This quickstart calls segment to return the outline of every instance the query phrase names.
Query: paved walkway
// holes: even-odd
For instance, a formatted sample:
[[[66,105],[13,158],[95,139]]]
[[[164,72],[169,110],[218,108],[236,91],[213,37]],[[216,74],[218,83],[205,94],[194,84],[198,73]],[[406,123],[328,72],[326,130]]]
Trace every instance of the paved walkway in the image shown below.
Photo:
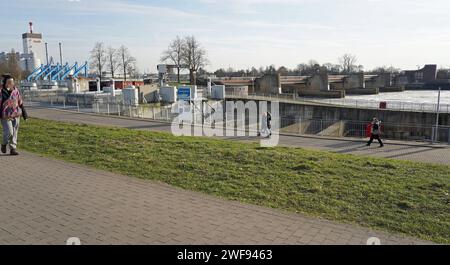
[[[0,163],[8,163],[12,168],[8,172],[0,171],[0,244],[64,244],[69,237],[79,237],[82,244],[365,244],[369,237],[379,237],[382,244],[427,244],[425,242],[414,239],[391,235],[353,226],[340,224],[315,218],[224,200],[194,192],[187,191],[163,184],[92,169],[84,166],[41,157],[30,153],[23,152],[19,157],[0,155]]]
[[[340,153],[363,155],[424,162],[444,164],[450,164],[450,146],[442,148],[437,148],[423,144],[418,144],[413,142],[385,141],[386,144],[384,148],[378,148],[378,144],[374,143],[372,147],[366,147],[365,142],[360,140],[350,141],[347,139],[328,139],[317,137],[305,137],[280,135],[280,145],[300,147],[330,151]],[[170,132],[170,124],[148,120],[139,120],[127,119],[111,116],[104,116],[92,115],[74,112],[64,111],[54,109],[34,108],[29,107],[29,111],[31,116],[44,119],[73,122],[97,125],[109,125],[133,129],[152,130]],[[255,137],[235,137],[230,139],[244,141],[256,141]]]

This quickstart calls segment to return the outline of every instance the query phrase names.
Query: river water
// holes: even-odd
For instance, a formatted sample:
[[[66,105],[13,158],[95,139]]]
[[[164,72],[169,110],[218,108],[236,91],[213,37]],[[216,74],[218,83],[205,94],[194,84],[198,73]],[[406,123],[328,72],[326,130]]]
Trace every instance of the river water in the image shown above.
[[[346,98],[350,99],[361,100],[386,101],[396,101],[416,103],[437,104],[438,98],[438,91],[430,90],[411,90],[409,91],[399,92],[381,93],[377,95],[346,95]],[[442,90],[441,93],[441,104],[450,104],[450,90]]]

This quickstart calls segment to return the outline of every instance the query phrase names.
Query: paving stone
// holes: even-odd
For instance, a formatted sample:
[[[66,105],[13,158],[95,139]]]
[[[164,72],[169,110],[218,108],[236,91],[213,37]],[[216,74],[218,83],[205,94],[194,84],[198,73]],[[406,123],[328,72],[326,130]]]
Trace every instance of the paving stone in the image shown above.
[[[378,236],[383,244],[429,244],[425,241],[371,230],[346,224],[341,224],[307,216],[226,200],[195,192],[184,190],[164,184],[93,169],[85,166],[42,157],[23,151],[19,157],[0,156],[1,162],[15,160],[10,165],[12,174],[0,171],[0,200],[2,204],[0,219],[0,244],[64,244],[69,237],[79,237],[83,244],[278,244],[365,244],[369,236]]]

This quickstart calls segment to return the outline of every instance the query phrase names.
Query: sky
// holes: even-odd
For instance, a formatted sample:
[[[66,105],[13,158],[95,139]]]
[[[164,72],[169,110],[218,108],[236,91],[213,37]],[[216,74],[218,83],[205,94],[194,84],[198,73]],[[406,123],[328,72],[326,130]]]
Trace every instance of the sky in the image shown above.
[[[44,41],[49,43],[49,54],[58,59],[58,43],[62,41],[64,58],[70,62],[88,60],[90,51],[96,42],[102,42],[111,47],[127,46],[137,61],[139,69],[143,72],[155,72],[162,52],[176,36],[194,35],[206,50],[210,62],[206,69],[211,71],[220,68],[242,69],[269,65],[293,67],[312,58],[320,63],[338,63],[338,58],[346,53],[355,54],[366,70],[381,66],[392,66],[404,69],[415,69],[426,64],[436,64],[443,67],[450,67],[450,1],[444,0],[224,0],[174,0],[170,1],[148,0],[0,0],[2,5],[0,51],[15,50],[22,51],[21,34],[28,31],[28,21],[34,22],[34,32],[43,33]]]

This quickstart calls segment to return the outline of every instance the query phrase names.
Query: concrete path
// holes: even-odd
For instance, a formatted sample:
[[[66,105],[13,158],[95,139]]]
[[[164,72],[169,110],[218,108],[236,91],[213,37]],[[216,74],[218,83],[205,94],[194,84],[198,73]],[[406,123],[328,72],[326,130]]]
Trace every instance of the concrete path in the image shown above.
[[[329,139],[318,137],[313,137],[280,135],[280,145],[284,146],[299,147],[323,150],[341,153],[363,155],[398,159],[441,164],[450,164],[450,146],[445,146],[441,148],[437,148],[430,145],[411,142],[391,141],[387,140],[384,148],[378,148],[378,144],[374,143],[371,147],[366,147],[364,140],[334,139]],[[171,132],[170,124],[148,120],[143,120],[129,119],[103,115],[94,115],[54,109],[40,108],[29,107],[30,116],[45,119],[62,121],[98,125],[108,125],[134,129],[162,131]],[[228,139],[244,141],[256,141],[256,137],[229,137]]]
[[[9,164],[9,171],[0,170],[0,244],[53,244],[62,245],[70,237],[78,237],[82,244],[366,244],[368,237],[378,237],[382,244],[427,244],[428,242],[370,230],[350,225],[345,225],[306,216],[224,200],[194,192],[187,191],[163,184],[92,169],[84,166],[41,157],[30,153],[23,152],[19,157],[0,155],[0,164]],[[33,110],[31,115],[35,116],[38,112]],[[73,115],[73,121],[81,116]],[[66,119],[72,115],[65,114]],[[111,120],[119,123],[125,121]]]

